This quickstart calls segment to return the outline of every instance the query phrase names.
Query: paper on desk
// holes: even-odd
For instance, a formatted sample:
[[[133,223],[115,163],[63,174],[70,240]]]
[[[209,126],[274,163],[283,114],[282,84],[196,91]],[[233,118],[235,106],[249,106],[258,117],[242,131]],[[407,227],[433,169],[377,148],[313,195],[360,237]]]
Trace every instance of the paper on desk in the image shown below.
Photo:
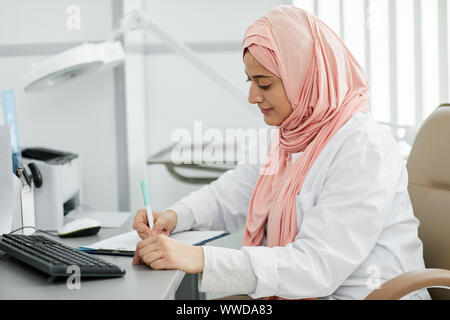
[[[83,247],[84,248],[110,250],[135,251],[137,245],[141,240],[136,231],[132,231],[123,234],[106,239],[102,241],[91,244]],[[205,243],[227,234],[225,231],[186,231],[184,232],[176,233],[169,236],[172,238],[190,245],[197,245]]]
[[[114,212],[104,211],[86,210],[82,210],[75,209],[68,213],[66,217],[67,219],[72,220],[85,218],[89,218],[94,219],[100,221],[101,227],[108,228],[117,228],[123,225],[124,222],[128,219],[131,214],[130,212]]]

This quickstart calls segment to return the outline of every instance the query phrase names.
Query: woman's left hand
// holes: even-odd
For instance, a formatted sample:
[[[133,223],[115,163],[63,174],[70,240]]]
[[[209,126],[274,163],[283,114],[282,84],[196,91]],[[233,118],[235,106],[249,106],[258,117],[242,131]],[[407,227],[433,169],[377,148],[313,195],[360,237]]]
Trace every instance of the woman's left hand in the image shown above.
[[[138,243],[133,260],[133,265],[142,263],[147,265],[154,269],[178,269],[188,273],[199,273],[203,272],[204,260],[202,246],[191,246],[171,238],[163,234],[155,234],[157,235],[152,235]]]

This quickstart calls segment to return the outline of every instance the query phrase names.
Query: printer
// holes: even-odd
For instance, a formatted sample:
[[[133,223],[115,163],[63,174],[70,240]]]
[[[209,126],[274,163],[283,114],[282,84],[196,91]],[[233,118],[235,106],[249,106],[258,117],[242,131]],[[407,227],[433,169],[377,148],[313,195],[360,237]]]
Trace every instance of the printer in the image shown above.
[[[53,231],[58,229],[64,225],[64,216],[79,205],[81,200],[81,171],[80,160],[77,154],[42,148],[28,148],[22,151],[22,157],[25,165],[37,167],[40,173],[39,178],[39,183],[34,183],[35,222],[37,228],[44,230]]]

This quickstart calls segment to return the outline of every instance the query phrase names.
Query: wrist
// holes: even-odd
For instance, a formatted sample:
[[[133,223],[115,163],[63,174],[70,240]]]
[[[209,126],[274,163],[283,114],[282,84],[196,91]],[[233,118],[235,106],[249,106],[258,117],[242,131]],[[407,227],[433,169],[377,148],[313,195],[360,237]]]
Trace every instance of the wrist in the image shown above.
[[[203,269],[205,265],[205,257],[203,253],[203,246],[198,246],[197,249],[198,247],[199,255],[199,262],[200,260],[199,267],[199,271],[196,273],[200,273],[203,272]]]
[[[204,259],[203,250],[202,246],[191,246],[191,259],[190,268],[186,271],[187,273],[196,274],[201,273],[203,272],[204,264]]]
[[[202,273],[204,268],[204,256],[203,247],[201,246],[196,246],[195,249],[197,249],[197,255],[198,265],[197,269],[195,273]]]
[[[165,211],[168,216],[168,218],[171,223],[171,232],[175,229],[177,224],[177,220],[178,220],[176,212],[172,210],[167,210]]]
[[[176,216],[176,224],[175,229],[171,232],[177,232],[186,231],[192,229],[194,225],[194,218],[193,213],[191,209],[185,205],[181,203],[179,203],[175,205],[166,209],[166,211],[170,211],[169,210],[174,212]]]

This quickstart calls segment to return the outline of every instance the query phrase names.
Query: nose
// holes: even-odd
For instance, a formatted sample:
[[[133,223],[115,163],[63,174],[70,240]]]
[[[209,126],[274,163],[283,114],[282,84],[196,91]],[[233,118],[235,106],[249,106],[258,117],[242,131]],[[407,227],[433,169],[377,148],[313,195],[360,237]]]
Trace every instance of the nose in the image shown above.
[[[252,82],[249,91],[248,101],[252,104],[262,103],[263,101],[263,97],[260,91],[256,85],[256,84]]]

